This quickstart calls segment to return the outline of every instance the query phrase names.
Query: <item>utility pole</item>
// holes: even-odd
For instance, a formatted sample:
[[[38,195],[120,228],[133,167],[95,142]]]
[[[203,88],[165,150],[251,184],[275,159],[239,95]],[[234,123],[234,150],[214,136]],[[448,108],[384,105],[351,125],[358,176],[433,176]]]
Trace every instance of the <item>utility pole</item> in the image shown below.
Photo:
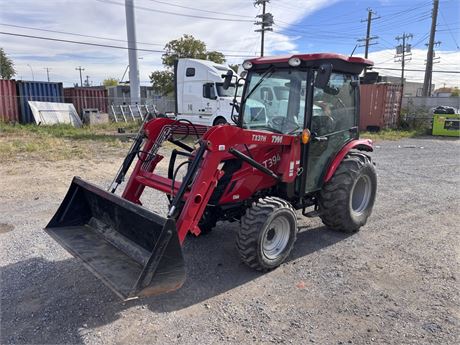
[[[46,67],[43,68],[46,70],[47,74],[47,81],[50,82],[50,79],[49,74],[50,68]]]
[[[422,93],[422,97],[429,97],[431,94],[431,90],[430,86],[431,82],[433,65],[433,51],[435,40],[436,27],[437,21],[437,17],[439,4],[439,0],[433,0],[432,20],[430,33],[430,37],[428,45],[427,60],[423,86]]]
[[[32,80],[35,81],[34,74],[34,72],[31,65],[29,64],[26,65],[30,68],[32,76]]]
[[[433,52],[432,56],[433,56],[432,62],[433,66],[435,64],[440,63],[440,56],[436,57],[436,54],[434,48],[435,47],[439,46],[442,42],[441,41],[437,41],[435,42],[434,43]],[[428,95],[431,95],[432,85],[432,75],[431,73],[429,80],[429,90],[430,94]],[[429,44],[425,44],[425,46],[429,47]],[[425,60],[425,65],[427,64],[427,60]]]
[[[380,37],[377,36],[371,36],[371,24],[373,19],[378,19],[381,17],[374,17],[375,13],[370,7],[366,10],[368,11],[368,15],[367,19],[363,20],[360,21],[363,22],[367,22],[367,26],[366,37],[362,39],[359,39],[358,42],[365,42],[364,45],[360,45],[360,47],[364,46],[365,48],[365,56],[366,60],[368,58],[369,46],[377,44],[377,42],[373,43],[371,43],[371,41]]]
[[[273,31],[272,26],[274,23],[273,19],[273,15],[270,13],[266,13],[266,4],[271,0],[255,0],[254,5],[255,6],[262,5],[262,14],[257,16],[257,18],[261,18],[261,22],[255,22],[254,25],[261,25],[261,29],[258,29],[254,31],[257,32],[261,32],[261,55],[259,56],[263,57],[264,55],[264,45],[265,31]]]
[[[403,33],[403,35],[401,36],[397,36],[395,39],[399,41],[402,40],[402,44],[397,46],[396,45],[396,49],[395,62],[401,62],[401,80],[402,90],[403,92],[404,86],[404,79],[405,63],[411,60],[411,45],[406,43],[406,40],[413,38],[413,34],[409,34]]]
[[[129,78],[130,90],[131,104],[140,104],[140,84],[138,62],[137,52],[136,37],[135,23],[134,4],[134,0],[125,0],[126,23],[127,29],[128,50],[129,58]]]
[[[77,70],[78,70],[80,75],[80,86],[83,87],[82,71],[86,70],[80,66],[76,68],[74,69]]]
[[[90,85],[89,81],[89,77],[87,74],[85,82],[85,87],[89,87]]]

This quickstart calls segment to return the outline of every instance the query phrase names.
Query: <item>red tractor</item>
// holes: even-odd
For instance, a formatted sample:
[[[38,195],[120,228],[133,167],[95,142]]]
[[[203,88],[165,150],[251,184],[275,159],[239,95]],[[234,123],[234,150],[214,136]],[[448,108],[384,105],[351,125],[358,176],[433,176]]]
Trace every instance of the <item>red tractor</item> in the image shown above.
[[[376,193],[376,175],[374,165],[367,153],[373,150],[371,140],[359,139],[359,74],[372,63],[365,59],[334,54],[303,54],[281,57],[264,57],[247,60],[243,65],[247,72],[242,98],[234,100],[236,126],[226,124],[212,127],[201,138],[192,124],[165,118],[158,118],[145,122],[110,190],[106,191],[75,177],[63,202],[45,230],[73,255],[81,259],[88,268],[122,298],[127,299],[171,291],[180,287],[185,279],[185,267],[181,246],[189,232],[197,236],[210,231],[218,221],[240,221],[241,226],[236,237],[236,246],[243,262],[255,270],[266,271],[275,268],[284,262],[293,248],[298,230],[296,210],[302,210],[302,215],[308,217],[319,216],[328,228],[349,233],[357,232],[366,222],[371,213]],[[164,218],[142,206],[142,194],[146,187],[162,191],[169,199],[169,212]],[[178,146],[171,153],[167,178],[154,173],[156,166],[164,158],[158,150],[166,140]],[[133,161],[137,161],[120,198],[114,193]],[[185,129],[188,134],[196,134],[197,139],[193,147],[175,134]],[[226,86],[233,82],[230,72],[225,79]],[[180,182],[177,177],[181,168],[185,174]],[[176,165],[177,155],[187,159]]]

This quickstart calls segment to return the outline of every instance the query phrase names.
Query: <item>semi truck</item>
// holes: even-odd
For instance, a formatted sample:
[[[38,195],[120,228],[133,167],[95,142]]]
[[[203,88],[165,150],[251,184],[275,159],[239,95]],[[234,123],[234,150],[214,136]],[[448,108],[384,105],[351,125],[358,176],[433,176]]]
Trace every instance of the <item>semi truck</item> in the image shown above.
[[[234,77],[234,81],[227,90],[223,88],[224,77],[231,68],[208,60],[204,60],[184,58],[177,61],[174,72],[175,80],[176,109],[177,119],[187,120],[195,124],[207,126],[211,126],[229,123],[233,123],[231,119],[232,105],[235,94],[235,82],[239,79]],[[241,99],[241,93],[244,87],[238,87],[237,99]]]

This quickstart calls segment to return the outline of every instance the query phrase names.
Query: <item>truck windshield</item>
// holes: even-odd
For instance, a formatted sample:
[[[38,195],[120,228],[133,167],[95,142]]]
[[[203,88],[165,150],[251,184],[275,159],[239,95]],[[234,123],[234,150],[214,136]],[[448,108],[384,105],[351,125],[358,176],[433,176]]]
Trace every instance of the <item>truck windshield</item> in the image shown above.
[[[225,90],[223,87],[223,83],[216,83],[217,92],[219,97],[231,97],[233,98],[235,94],[235,84],[231,84],[228,89]],[[237,97],[241,97],[243,89],[243,85],[241,84],[240,84],[237,91]]]
[[[245,102],[243,110],[243,127],[250,129],[258,129],[287,134],[302,130],[304,121],[307,71],[294,70],[286,68],[284,69],[274,69],[266,74],[266,71],[258,71],[250,72],[246,81],[247,85],[246,89]]]

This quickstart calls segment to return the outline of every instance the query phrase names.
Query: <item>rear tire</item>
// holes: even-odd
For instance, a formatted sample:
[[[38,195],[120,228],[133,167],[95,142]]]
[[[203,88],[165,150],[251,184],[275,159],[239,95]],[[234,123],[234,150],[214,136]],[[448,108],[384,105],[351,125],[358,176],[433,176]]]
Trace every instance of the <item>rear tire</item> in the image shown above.
[[[241,226],[237,235],[236,244],[242,261],[251,268],[261,271],[267,271],[278,267],[289,255],[293,247],[297,234],[297,219],[294,211],[291,205],[282,199],[275,197],[264,197],[253,203],[246,213],[241,219]]]
[[[319,197],[319,215],[325,225],[331,229],[347,233],[353,233],[359,231],[360,227],[366,224],[367,220],[371,213],[374,204],[377,186],[377,178],[374,166],[368,156],[358,153],[349,153],[341,163],[330,181],[324,185]]]

